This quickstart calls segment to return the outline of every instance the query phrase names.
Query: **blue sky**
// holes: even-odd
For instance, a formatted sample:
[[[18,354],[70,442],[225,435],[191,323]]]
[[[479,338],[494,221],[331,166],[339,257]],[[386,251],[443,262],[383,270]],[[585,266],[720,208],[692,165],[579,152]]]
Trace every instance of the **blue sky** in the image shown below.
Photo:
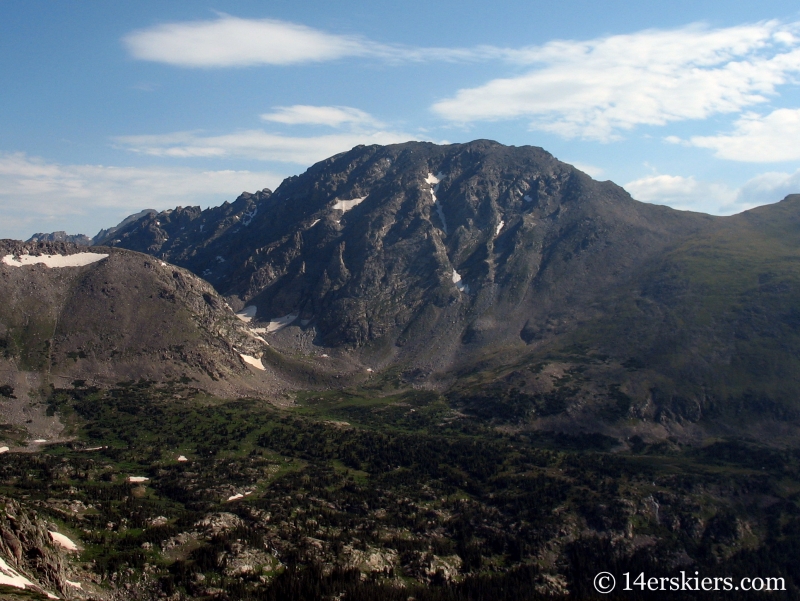
[[[0,237],[26,238],[35,232],[61,230],[92,235],[143,208],[165,209],[179,205],[214,206],[248,191],[277,186],[284,177],[302,172],[316,161],[360,143],[390,143],[415,139],[452,143],[487,137],[509,145],[538,145],[600,179],[611,179],[642,200],[717,214],[732,214],[800,191],[800,10],[791,2],[583,2],[429,2],[346,1],[334,3],[287,2],[54,2],[3,0],[0,11]]]

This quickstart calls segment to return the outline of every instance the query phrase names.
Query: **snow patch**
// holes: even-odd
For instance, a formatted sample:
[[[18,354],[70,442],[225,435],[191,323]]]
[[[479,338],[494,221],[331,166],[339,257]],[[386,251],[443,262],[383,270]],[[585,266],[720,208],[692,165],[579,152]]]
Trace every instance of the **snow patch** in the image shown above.
[[[187,462],[188,460],[184,455],[180,455],[177,459],[178,462]]]
[[[250,365],[255,368],[260,370],[265,371],[265,368],[262,363],[260,359],[245,354],[239,353],[240,357],[246,364]]]
[[[29,587],[36,589],[36,585],[9,566],[4,559],[0,558],[0,584],[22,589]]]
[[[252,211],[244,214],[244,218],[242,222],[244,226],[249,226],[253,219],[256,215],[258,211],[258,207],[255,207]]]
[[[435,176],[429,172],[424,181],[432,186],[431,193],[433,204],[441,221],[443,226],[442,231],[448,236],[448,228],[441,204],[439,202],[436,196],[436,192],[438,192],[439,182],[445,176],[440,172]]]
[[[162,266],[166,267],[167,265],[167,263],[163,261],[160,262]]]
[[[346,212],[350,210],[365,200],[368,196],[347,200],[344,200],[336,198],[334,200],[336,201],[333,207],[334,210],[341,210],[342,212]]]
[[[45,439],[35,439],[33,442],[38,444],[45,443],[48,441]]]
[[[8,266],[19,267],[26,265],[43,264],[50,268],[77,267],[88,265],[106,259],[109,254],[84,252],[71,255],[43,255],[37,256],[25,254],[15,258],[11,253],[3,257],[2,262]]]
[[[127,479],[128,482],[135,483],[140,483],[144,482],[149,481],[149,477],[137,476],[129,476]]]
[[[260,328],[253,328],[252,331],[260,334],[277,332],[290,324],[299,316],[296,314],[291,314],[271,320],[267,323],[266,327]]]
[[[65,579],[65,582],[70,586],[75,588],[82,589],[82,584],[79,582],[74,582],[67,579]]]
[[[460,292],[467,293],[469,292],[469,286],[463,282],[460,274],[454,269],[452,276],[452,281]]]
[[[245,322],[249,322],[256,316],[257,310],[257,306],[251,305],[246,307],[241,311],[236,313],[236,317]]]
[[[77,545],[74,542],[64,535],[60,533],[52,531],[49,531],[52,541],[63,548],[70,551],[77,551],[78,549]]]
[[[238,500],[244,497],[244,495],[239,493],[236,494],[229,497],[228,496],[227,502],[230,502]]]
[[[2,454],[10,451],[9,447],[5,446],[1,447],[0,448],[0,454]]]
[[[496,228],[495,237],[499,234],[503,227],[504,227],[505,223],[502,219],[497,226]]]
[[[313,228],[316,224],[320,222],[320,219],[316,219],[309,225],[308,229]]]

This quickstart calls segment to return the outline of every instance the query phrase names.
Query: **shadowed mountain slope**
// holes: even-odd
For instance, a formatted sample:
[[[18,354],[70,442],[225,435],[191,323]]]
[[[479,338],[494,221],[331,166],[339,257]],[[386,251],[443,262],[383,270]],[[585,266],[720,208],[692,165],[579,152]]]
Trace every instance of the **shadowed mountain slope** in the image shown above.
[[[182,209],[146,218],[116,233],[110,244],[146,251],[202,274],[233,302],[257,307],[257,319],[268,320],[289,315],[315,329],[319,341],[328,346],[364,349],[369,360],[410,363],[425,371],[444,368],[458,356],[513,341],[522,345],[567,330],[590,315],[596,297],[623,282],[641,265],[677,239],[712,225],[713,218],[636,202],[612,182],[598,182],[536,147],[513,148],[485,140],[466,144],[443,146],[416,142],[384,147],[359,147],[312,166],[304,175],[287,179],[273,194],[244,195],[227,207],[224,219],[209,211]],[[150,243],[156,220],[164,233],[160,242]],[[212,234],[200,236],[198,222],[205,220]]]

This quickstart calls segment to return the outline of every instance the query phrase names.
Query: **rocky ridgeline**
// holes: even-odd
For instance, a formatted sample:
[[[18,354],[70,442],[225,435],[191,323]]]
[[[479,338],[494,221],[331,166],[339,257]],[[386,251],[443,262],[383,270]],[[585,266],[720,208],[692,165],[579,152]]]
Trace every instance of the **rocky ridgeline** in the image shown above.
[[[600,183],[537,147],[507,147],[487,140],[446,146],[415,142],[390,146],[362,146],[319,163],[300,176],[287,178],[274,193],[243,194],[235,203],[204,211],[190,207],[148,216],[116,232],[108,244],[146,252],[192,270],[208,280],[232,302],[257,307],[257,319],[268,320],[296,314],[295,326],[309,323],[326,346],[354,348],[375,347],[379,362],[401,354],[423,370],[444,369],[459,357],[495,344],[523,345],[563,330],[588,313],[591,303],[679,237],[706,227],[712,218],[633,201],[625,191],[610,182]]]

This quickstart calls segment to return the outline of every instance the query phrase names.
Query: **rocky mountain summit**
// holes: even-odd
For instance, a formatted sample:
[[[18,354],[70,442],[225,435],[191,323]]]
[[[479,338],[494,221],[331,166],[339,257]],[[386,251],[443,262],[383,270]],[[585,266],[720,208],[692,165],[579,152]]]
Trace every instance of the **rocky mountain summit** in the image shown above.
[[[778,251],[794,234],[774,227],[795,211],[795,199],[726,219],[638,202],[613,182],[599,182],[536,147],[509,147],[481,140],[445,146],[416,142],[387,146],[361,146],[316,164],[301,175],[286,179],[274,193],[264,190],[213,209],[183,208],[145,216],[116,231],[106,244],[145,252],[182,266],[207,279],[237,311],[247,309],[251,326],[284,353],[341,352],[369,369],[398,376],[402,382],[473,391],[489,386],[491,399],[522,391],[524,415],[536,414],[548,424],[565,418],[594,428],[603,415],[636,416],[656,421],[694,423],[714,407],[742,404],[777,386],[787,403],[793,386],[776,375],[766,385],[763,370],[731,387],[719,373],[742,373],[734,365],[758,360],[742,341],[741,319],[751,311],[771,311],[760,302],[786,304],[795,291],[792,263],[781,263],[788,271],[774,272]],[[744,314],[736,317],[705,290],[716,289],[721,273],[738,273],[739,283],[726,289]],[[792,331],[755,329],[749,345],[771,355]],[[566,395],[557,383],[589,362],[592,377],[577,378]],[[760,240],[760,252],[741,265],[744,239]],[[794,356],[775,354],[780,373],[794,369]],[[570,399],[542,405],[541,395],[566,396]],[[772,278],[782,283],[771,288],[758,283]],[[533,374],[530,365],[555,365]]]
[[[49,233],[37,233],[30,237],[26,242],[65,242],[82,246],[91,246],[94,240],[83,234],[72,235],[68,234],[64,231],[56,231]]]
[[[539,148],[507,147],[486,140],[446,147],[416,142],[385,147],[359,147],[317,164],[300,176],[287,179],[274,193],[243,194],[235,203],[214,209],[180,208],[141,219],[116,232],[107,244],[148,253],[200,273],[232,302],[256,308],[256,321],[294,316],[296,325],[311,324],[326,346],[373,347],[376,357],[387,358],[399,352],[443,368],[466,349],[513,340],[523,345],[547,337],[585,314],[590,303],[681,236],[710,227],[713,219],[637,202],[615,184],[597,182]]]

